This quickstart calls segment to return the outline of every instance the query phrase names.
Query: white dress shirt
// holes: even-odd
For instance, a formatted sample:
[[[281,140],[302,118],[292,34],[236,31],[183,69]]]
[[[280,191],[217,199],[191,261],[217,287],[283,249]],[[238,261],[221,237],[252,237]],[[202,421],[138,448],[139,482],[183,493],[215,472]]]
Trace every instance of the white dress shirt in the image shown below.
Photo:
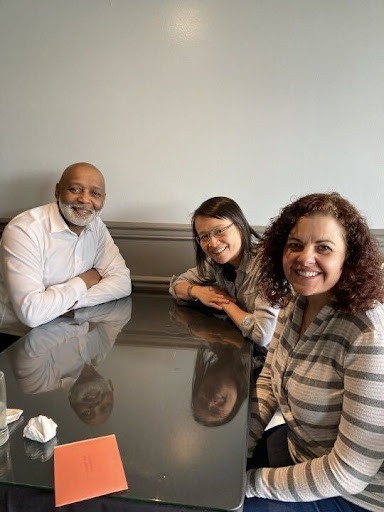
[[[39,327],[33,329],[16,344],[12,346],[9,355],[15,377],[21,391],[30,394],[40,393],[54,390],[59,388],[69,390],[78,378],[85,364],[95,367],[99,366],[112,348],[118,335],[125,325],[130,321],[132,308],[132,298],[127,298],[90,308],[84,308],[76,311],[73,318],[61,317]]]
[[[127,296],[131,293],[130,273],[126,265],[104,223],[98,217],[85,227],[79,236],[71,231],[60,214],[57,204],[51,203],[27,211],[12,219],[4,230],[0,246],[0,301],[4,304],[11,303],[16,314],[21,322],[31,327],[40,325],[58,317],[70,309],[96,305]],[[101,281],[87,290],[85,282],[78,275],[94,267],[102,277]]]

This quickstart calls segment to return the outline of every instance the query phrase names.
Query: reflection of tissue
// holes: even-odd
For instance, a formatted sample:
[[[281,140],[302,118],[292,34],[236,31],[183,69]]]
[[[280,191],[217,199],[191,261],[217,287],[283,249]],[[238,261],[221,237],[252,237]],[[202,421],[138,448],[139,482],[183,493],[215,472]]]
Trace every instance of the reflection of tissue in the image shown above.
[[[34,460],[38,460],[41,462],[45,462],[49,460],[52,456],[54,452],[54,448],[58,443],[56,436],[48,442],[44,444],[38,443],[38,442],[27,439],[24,440],[24,447],[25,453],[30,459]]]
[[[56,433],[57,426],[55,422],[51,419],[45,416],[41,415],[30,419],[23,432],[23,436],[28,438],[34,441],[38,441],[42,443],[46,442],[55,437]]]

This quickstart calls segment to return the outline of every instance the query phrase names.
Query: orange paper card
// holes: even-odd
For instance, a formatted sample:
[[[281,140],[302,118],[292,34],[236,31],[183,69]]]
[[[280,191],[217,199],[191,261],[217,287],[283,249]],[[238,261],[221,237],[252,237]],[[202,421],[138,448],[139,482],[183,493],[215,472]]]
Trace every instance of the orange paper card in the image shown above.
[[[106,436],[57,446],[54,449],[54,473],[55,495],[55,505],[59,506],[80,501],[110,493],[128,489],[127,483],[115,435]]]

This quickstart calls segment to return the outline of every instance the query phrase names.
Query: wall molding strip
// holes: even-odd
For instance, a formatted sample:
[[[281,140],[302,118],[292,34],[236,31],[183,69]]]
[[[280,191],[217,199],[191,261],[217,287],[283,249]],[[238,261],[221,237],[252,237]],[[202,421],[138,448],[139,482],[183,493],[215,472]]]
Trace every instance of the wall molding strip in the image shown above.
[[[194,265],[194,257],[192,232],[189,224],[143,223],[105,221],[107,226],[119,249],[131,271],[131,278],[135,289],[162,292],[168,290],[171,275],[177,275]],[[371,229],[372,233],[378,241],[381,252],[384,254],[384,229]],[[0,236],[3,231],[10,218],[0,218]],[[263,233],[264,227],[255,225],[254,229],[259,233]]]

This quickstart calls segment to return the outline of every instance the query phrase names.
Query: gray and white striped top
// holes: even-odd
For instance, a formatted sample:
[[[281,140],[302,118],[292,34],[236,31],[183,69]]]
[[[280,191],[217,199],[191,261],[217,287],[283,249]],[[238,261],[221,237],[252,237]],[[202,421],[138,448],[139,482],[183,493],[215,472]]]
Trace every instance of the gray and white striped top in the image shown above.
[[[279,468],[267,468],[253,469],[248,472],[246,495],[286,501],[313,501],[329,497],[340,496],[368,510],[378,512],[384,512],[384,304],[379,304],[372,310],[355,314],[347,314],[335,309],[333,303],[325,305],[303,335],[299,337],[300,329],[306,298],[299,296],[280,312],[275,333],[271,343],[264,368],[257,382],[251,405],[251,440],[256,444],[278,405],[281,410],[289,429],[288,446],[295,465]]]

